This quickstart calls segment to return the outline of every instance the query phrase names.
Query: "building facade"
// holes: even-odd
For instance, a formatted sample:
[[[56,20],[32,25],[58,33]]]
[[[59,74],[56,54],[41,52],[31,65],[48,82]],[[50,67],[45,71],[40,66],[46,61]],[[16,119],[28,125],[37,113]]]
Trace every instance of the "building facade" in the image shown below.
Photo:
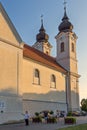
[[[54,111],[58,109],[59,110],[69,111],[72,110],[79,110],[79,88],[78,79],[79,79],[77,63],[76,44],[77,37],[75,33],[73,31],[73,25],[70,23],[66,13],[66,10],[64,10],[64,16],[60,25],[59,26],[59,31],[55,38],[56,38],[57,49],[57,53],[56,57],[52,57],[51,54],[52,45],[49,42],[49,37],[44,28],[43,21],[42,19],[41,22],[41,26],[39,32],[36,36],[36,41],[33,45],[32,47],[27,44],[23,42],[20,36],[17,32],[9,17],[6,12],[1,3],[0,4],[0,118],[0,123],[5,122],[11,120],[18,120],[23,118],[22,112],[23,113],[27,110],[34,114],[35,112],[39,112],[45,110],[52,110]]]

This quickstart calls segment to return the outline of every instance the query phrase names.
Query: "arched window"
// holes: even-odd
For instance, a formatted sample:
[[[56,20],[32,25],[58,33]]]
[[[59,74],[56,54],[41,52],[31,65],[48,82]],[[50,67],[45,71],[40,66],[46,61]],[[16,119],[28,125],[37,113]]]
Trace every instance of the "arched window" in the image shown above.
[[[38,84],[39,86],[40,82],[40,73],[38,69],[35,69],[34,72],[34,84]]]
[[[39,78],[39,70],[37,69],[35,69],[35,74],[34,72],[35,76],[35,77]]]
[[[60,47],[62,53],[63,51],[64,53],[64,42],[61,43],[61,49]]]
[[[72,43],[72,52],[74,52],[74,43]]]
[[[53,74],[51,77],[51,81],[54,82],[55,82],[55,76]]]
[[[51,88],[56,88],[56,79],[55,75],[52,74],[51,77]]]

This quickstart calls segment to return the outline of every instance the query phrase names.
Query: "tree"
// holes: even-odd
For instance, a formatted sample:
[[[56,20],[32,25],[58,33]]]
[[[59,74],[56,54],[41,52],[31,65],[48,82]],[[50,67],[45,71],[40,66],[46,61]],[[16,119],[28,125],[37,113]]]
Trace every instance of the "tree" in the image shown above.
[[[87,99],[82,99],[81,102],[81,110],[86,111],[87,113]]]

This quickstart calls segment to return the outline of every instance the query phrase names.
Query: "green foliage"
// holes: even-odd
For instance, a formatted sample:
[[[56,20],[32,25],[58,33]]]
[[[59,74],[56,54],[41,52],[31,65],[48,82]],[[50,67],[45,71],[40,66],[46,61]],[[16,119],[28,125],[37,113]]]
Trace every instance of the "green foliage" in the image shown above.
[[[87,113],[87,99],[82,99],[81,102],[81,110],[86,111]]]
[[[50,117],[47,119],[47,123],[57,123],[57,121],[55,117]]]
[[[72,111],[69,111],[67,115],[68,116],[72,116]]]
[[[65,123],[66,124],[75,124],[76,122],[76,118],[72,117],[67,117],[64,119]]]
[[[48,113],[52,114],[55,112],[51,111]]]
[[[36,114],[34,115],[39,116],[39,113],[37,112],[34,113]]]
[[[33,116],[32,120],[34,123],[38,123],[42,122],[42,118],[38,116],[34,117]]]

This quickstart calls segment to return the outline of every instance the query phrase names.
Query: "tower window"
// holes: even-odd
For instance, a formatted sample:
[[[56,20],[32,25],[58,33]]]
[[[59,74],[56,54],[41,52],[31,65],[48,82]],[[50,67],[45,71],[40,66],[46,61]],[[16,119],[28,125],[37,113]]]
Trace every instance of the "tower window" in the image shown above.
[[[55,75],[51,75],[51,88],[56,88],[56,79]]]
[[[64,42],[62,42],[61,45],[60,50],[61,48],[61,52],[64,52]]]
[[[74,43],[72,43],[72,52],[74,52]]]
[[[47,50],[46,52],[47,56],[49,54]]]

